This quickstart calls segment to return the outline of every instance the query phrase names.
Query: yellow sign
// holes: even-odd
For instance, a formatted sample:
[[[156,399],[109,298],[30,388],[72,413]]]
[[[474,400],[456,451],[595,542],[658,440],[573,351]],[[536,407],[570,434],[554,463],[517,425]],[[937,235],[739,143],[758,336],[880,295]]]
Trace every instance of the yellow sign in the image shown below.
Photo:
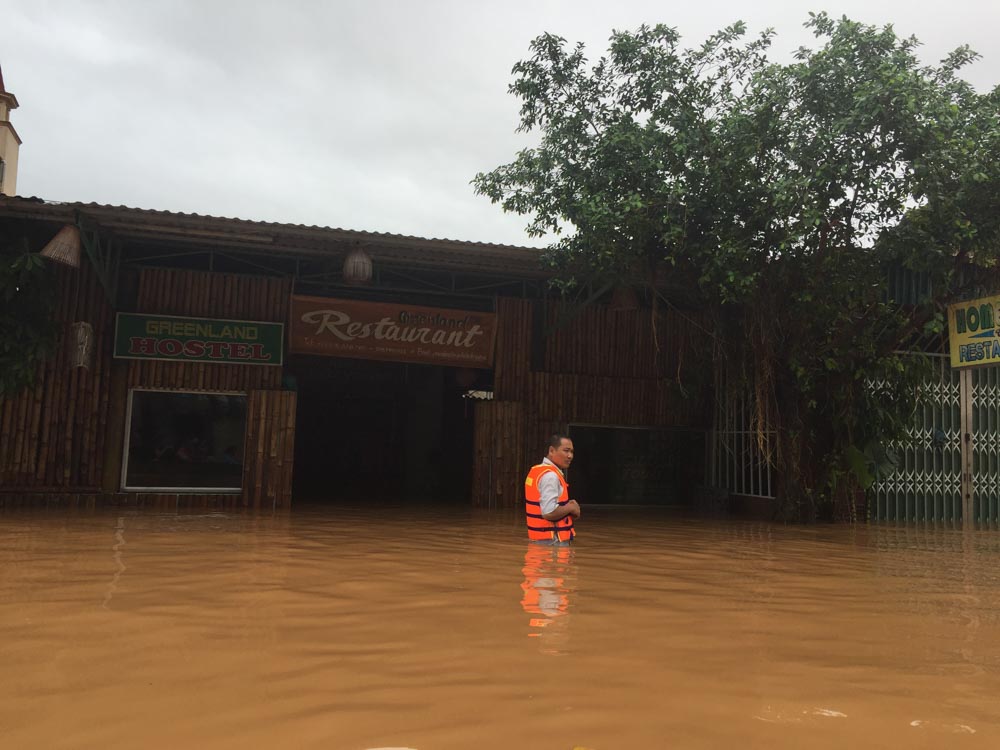
[[[950,350],[950,360],[952,368],[994,365],[1000,365],[1000,330],[997,325],[1000,308],[1000,295],[958,303],[948,307],[948,318]]]

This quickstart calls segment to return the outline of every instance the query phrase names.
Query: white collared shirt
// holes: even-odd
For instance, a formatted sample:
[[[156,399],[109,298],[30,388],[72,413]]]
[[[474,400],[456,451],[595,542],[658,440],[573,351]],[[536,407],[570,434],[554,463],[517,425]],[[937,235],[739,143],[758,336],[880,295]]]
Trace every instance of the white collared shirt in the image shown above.
[[[540,496],[540,509],[543,516],[556,510],[558,506],[558,501],[562,491],[562,488],[558,478],[551,472],[545,472],[539,480],[537,486]],[[540,462],[544,465],[551,466],[562,474],[562,470],[546,457]]]

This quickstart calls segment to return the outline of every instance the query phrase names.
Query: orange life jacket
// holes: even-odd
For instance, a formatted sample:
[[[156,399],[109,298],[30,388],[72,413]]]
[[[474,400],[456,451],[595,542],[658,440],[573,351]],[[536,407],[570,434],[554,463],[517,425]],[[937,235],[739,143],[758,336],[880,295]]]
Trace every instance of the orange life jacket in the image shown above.
[[[547,464],[539,464],[532,467],[525,480],[526,519],[529,539],[537,541],[551,541],[568,542],[575,538],[574,524],[572,516],[568,515],[555,522],[544,519],[542,515],[538,482],[546,472],[553,472],[557,477],[562,488],[557,503],[564,507],[569,501],[569,486],[562,473],[557,467]]]
[[[523,593],[521,604],[524,611],[530,615],[528,637],[538,637],[542,635],[541,629],[553,624],[557,618],[568,613],[570,591],[563,576],[572,572],[571,557],[573,551],[569,545],[545,545],[528,543],[523,571],[525,578],[521,585]]]

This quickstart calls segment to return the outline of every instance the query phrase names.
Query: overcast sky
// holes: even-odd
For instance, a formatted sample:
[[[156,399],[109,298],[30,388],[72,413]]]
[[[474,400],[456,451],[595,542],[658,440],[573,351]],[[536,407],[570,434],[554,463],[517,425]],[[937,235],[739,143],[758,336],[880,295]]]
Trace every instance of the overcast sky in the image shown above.
[[[676,27],[691,47],[733,20],[745,20],[753,33],[772,26],[779,33],[772,58],[786,60],[790,50],[810,40],[801,27],[811,9],[873,23],[893,23],[900,34],[918,36],[927,62],[937,61],[953,48],[967,42],[985,56],[965,74],[984,92],[1000,82],[1000,1],[846,1],[814,5],[789,0],[660,2],[521,2],[345,0],[337,2],[210,0],[45,1],[0,0],[0,60],[6,85],[20,100],[11,120],[22,138],[17,193],[64,201],[85,201],[261,220],[513,244],[538,244],[524,235],[525,218],[505,214],[470,188],[472,176],[510,160],[527,141],[515,133],[518,104],[507,92],[512,64],[526,56],[530,40],[546,30],[587,45],[593,59],[603,53],[610,31],[663,22]]]

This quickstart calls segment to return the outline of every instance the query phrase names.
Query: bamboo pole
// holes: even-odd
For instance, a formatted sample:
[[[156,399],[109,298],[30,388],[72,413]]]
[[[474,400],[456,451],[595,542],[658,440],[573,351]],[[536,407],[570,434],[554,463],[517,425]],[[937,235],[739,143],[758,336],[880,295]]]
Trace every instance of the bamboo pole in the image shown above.
[[[201,317],[211,317],[211,282],[212,276],[208,273],[200,273],[196,275],[198,282],[198,288],[199,292],[198,299],[198,315]]]
[[[289,507],[291,502],[294,476],[294,467],[295,431],[297,408],[297,394],[291,391],[281,393],[285,406],[284,446],[285,450],[283,469],[283,494],[281,507]]]
[[[17,408],[16,412],[15,421],[14,453],[12,462],[14,475],[20,482],[21,464],[24,450],[25,434],[25,423],[28,412],[28,400],[24,394],[19,394],[16,399]]]
[[[95,486],[102,487],[104,482],[106,444],[110,422],[112,369],[114,365],[112,356],[113,312],[110,305],[102,305],[101,324],[102,335],[98,339],[99,343],[97,348],[99,379],[99,406],[97,424],[97,438],[95,442],[92,478]]]
[[[10,483],[8,476],[11,464],[10,456],[11,448],[11,424],[13,420],[14,404],[14,399],[8,398],[0,402],[0,479],[3,479],[5,484]]]
[[[38,485],[44,483],[49,454],[49,439],[52,421],[53,386],[55,378],[53,364],[50,358],[42,367],[40,376],[43,384],[41,400],[43,408],[40,417],[40,431],[38,441],[38,459],[36,463],[33,484]],[[3,466],[3,450],[0,446],[0,466]],[[6,434],[6,426],[3,430]]]
[[[276,484],[276,464],[278,452],[277,440],[279,436],[278,423],[277,425],[280,405],[278,393],[271,391],[263,391],[267,394],[266,401],[267,407],[266,411],[267,433],[264,462],[264,489],[263,502],[273,505],[275,501],[277,489]]]
[[[265,421],[267,393],[262,391],[253,391],[256,403],[255,416],[257,424],[256,444],[254,448],[253,497],[253,507],[259,507],[263,485],[264,455],[266,435],[266,426]]]

